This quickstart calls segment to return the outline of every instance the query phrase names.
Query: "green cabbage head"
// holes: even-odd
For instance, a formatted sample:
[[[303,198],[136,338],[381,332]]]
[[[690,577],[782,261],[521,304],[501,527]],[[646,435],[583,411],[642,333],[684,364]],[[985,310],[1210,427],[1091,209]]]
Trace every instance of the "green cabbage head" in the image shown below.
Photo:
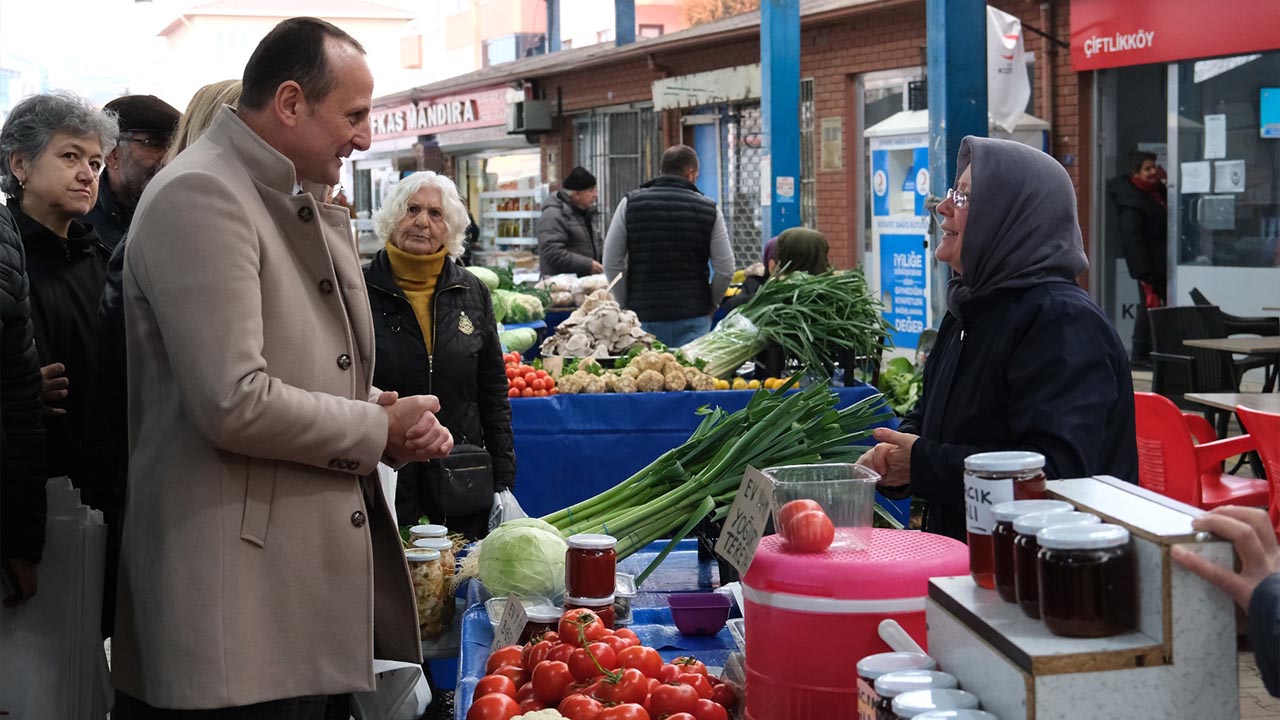
[[[567,544],[559,533],[548,525],[544,528],[532,524],[507,522],[501,525],[488,535],[481,544],[478,562],[478,574],[485,587],[495,596],[515,594],[523,596],[536,595],[553,598],[564,593],[564,575]]]

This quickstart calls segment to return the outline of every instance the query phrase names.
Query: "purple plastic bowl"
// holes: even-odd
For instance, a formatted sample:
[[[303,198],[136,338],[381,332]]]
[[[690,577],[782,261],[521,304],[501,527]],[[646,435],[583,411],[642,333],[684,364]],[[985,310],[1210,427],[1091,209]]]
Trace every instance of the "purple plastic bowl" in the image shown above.
[[[724,627],[730,612],[732,601],[730,597],[721,593],[680,593],[668,595],[667,598],[675,625],[683,635],[715,635]]]

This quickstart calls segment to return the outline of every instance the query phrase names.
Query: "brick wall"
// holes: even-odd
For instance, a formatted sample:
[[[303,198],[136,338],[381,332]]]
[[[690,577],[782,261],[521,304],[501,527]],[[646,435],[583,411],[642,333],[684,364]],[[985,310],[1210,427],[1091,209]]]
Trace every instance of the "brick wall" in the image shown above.
[[[801,40],[801,77],[814,79],[815,131],[823,118],[843,117],[845,155],[841,170],[822,170],[821,156],[816,157],[818,228],[829,237],[832,261],[845,268],[857,261],[857,228],[863,224],[865,180],[856,174],[857,154],[865,151],[857,123],[856,79],[858,74],[921,65],[926,39],[925,5],[920,4],[885,10],[874,10],[831,25],[803,28]],[[700,49],[656,53],[644,60],[630,60],[611,66],[538,78],[536,87],[554,102],[558,93],[565,115],[591,108],[651,101],[651,82],[660,78],[760,62],[758,39],[717,42],[709,39]],[[1081,201],[1081,218],[1088,218],[1088,195],[1081,183],[1088,179],[1087,132],[1089,74],[1078,75],[1070,68],[1069,53],[1064,47],[1054,51],[1046,39],[1026,32],[1026,48],[1036,53],[1038,74],[1034,113],[1052,123],[1050,150],[1058,159],[1073,158],[1066,166]],[[1051,18],[1039,0],[994,0],[994,5],[1065,41],[1069,35],[1069,6],[1066,0],[1056,0]],[[571,124],[561,122],[560,132],[543,136],[544,158],[551,152],[558,156],[557,168],[560,175],[573,166]],[[679,140],[678,112],[664,113],[664,141],[669,145]],[[1042,91],[1051,75],[1051,93]]]

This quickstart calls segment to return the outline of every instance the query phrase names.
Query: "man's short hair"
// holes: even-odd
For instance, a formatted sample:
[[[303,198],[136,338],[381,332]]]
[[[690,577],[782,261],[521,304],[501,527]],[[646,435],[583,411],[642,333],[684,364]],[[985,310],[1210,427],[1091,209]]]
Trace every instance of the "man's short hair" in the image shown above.
[[[1136,150],[1132,150],[1128,152],[1128,159],[1130,174],[1135,174],[1139,172],[1145,162],[1149,160],[1153,162],[1157,162],[1157,155],[1151,152]]]
[[[664,151],[661,162],[661,173],[665,175],[685,175],[689,170],[698,168],[699,164],[698,157],[693,148],[685,145],[675,145]]]
[[[260,110],[268,105],[282,83],[292,80],[298,84],[307,100],[312,103],[322,102],[336,85],[337,81],[330,65],[325,43],[330,38],[344,42],[364,54],[365,50],[353,37],[333,24],[313,17],[294,17],[280,22],[261,40],[245,67],[242,82],[243,88],[239,106],[251,110]]]

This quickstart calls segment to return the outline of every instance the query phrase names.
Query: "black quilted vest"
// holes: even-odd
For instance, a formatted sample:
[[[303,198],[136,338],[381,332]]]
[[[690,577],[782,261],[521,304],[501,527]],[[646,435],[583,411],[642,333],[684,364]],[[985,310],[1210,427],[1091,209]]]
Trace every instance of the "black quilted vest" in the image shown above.
[[[641,321],[661,321],[686,319],[710,314],[713,309],[709,283],[710,240],[717,215],[715,202],[702,194],[694,184],[681,177],[662,175],[646,183],[628,195],[625,216],[628,261],[626,295],[629,308],[635,311]]]

